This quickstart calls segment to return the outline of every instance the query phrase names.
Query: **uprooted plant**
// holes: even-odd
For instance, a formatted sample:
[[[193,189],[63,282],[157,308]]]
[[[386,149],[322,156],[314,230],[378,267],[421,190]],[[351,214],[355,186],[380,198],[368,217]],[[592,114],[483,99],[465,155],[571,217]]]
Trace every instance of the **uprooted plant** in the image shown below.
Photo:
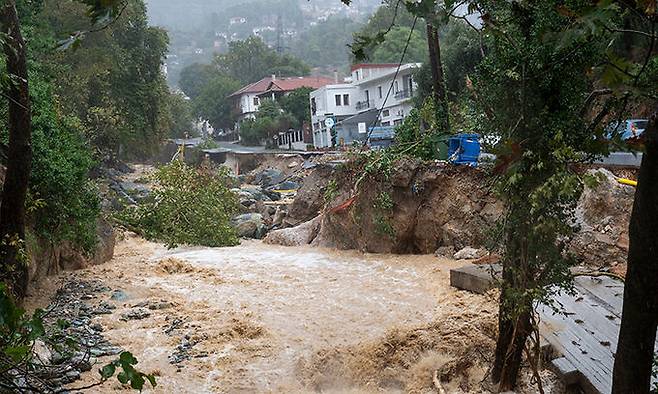
[[[129,207],[117,217],[118,221],[141,234],[147,239],[161,241],[171,248],[181,244],[216,247],[237,245],[239,241],[230,221],[238,209],[238,197],[227,187],[230,183],[226,169],[207,166],[196,168],[189,166],[182,161],[176,160],[171,163],[158,168],[152,177],[155,186],[148,200],[138,205]]]

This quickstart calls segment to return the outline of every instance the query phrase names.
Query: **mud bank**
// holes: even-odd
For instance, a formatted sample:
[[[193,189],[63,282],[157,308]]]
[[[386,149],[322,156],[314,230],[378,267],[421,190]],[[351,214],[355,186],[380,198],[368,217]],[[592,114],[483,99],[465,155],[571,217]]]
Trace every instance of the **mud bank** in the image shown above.
[[[462,387],[479,391],[476,381],[486,360],[474,358],[468,367],[451,370],[457,361],[469,357],[475,349],[486,358],[490,354],[495,334],[495,297],[485,297],[455,290],[449,286],[449,270],[461,263],[429,256],[362,255],[358,253],[309,248],[288,248],[265,245],[258,241],[246,241],[240,247],[217,249],[187,248],[170,251],[138,238],[128,238],[117,245],[115,257],[109,264],[76,272],[77,280],[97,281],[112,290],[95,295],[94,301],[110,303],[112,313],[97,315],[90,323],[102,326],[103,336],[113,345],[133,352],[140,362],[139,367],[158,376],[158,387],[151,392],[350,392],[401,392],[415,386],[433,390],[432,373],[439,368],[448,387]],[[30,306],[47,304],[48,294],[59,285],[57,278],[51,278],[30,300]],[[82,384],[94,382],[98,377],[96,369],[109,358],[99,357],[91,371],[82,375]],[[121,389],[117,382],[109,382],[94,392]],[[459,383],[473,374],[470,386]]]
[[[273,231],[264,239],[267,243],[285,245],[306,245],[380,253],[423,254],[433,253],[439,248],[456,251],[468,246],[478,248],[485,247],[503,213],[503,207],[492,190],[494,179],[486,170],[455,166],[439,163],[422,163],[409,158],[395,163],[389,177],[377,176],[368,177],[356,191],[355,184],[364,171],[348,164],[338,168],[319,167],[306,177],[288,213],[288,218],[294,218],[293,223],[303,223],[297,227]],[[577,208],[576,218],[579,229],[570,242],[570,250],[586,265],[598,268],[623,267],[628,249],[628,224],[633,201],[634,187],[619,184],[614,174],[605,169],[582,169],[583,174],[597,182],[588,182]]]

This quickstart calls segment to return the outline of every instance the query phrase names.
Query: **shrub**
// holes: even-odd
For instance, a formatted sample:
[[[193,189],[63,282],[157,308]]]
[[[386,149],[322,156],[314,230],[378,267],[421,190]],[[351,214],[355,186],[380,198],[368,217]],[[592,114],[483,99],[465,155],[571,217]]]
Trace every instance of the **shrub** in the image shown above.
[[[170,248],[182,244],[214,247],[238,245],[239,241],[235,231],[230,224],[231,219],[237,211],[239,203],[236,195],[228,189],[230,182],[226,168],[193,168],[180,161],[175,161],[159,168],[153,175],[155,186],[149,199],[140,205],[131,207],[119,215],[119,220],[135,229],[148,239],[162,241]]]

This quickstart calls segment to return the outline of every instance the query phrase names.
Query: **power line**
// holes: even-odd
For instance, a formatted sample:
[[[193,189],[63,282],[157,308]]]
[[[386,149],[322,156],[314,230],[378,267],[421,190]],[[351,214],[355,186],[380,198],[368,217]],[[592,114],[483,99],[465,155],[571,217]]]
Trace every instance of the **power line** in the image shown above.
[[[368,133],[364,142],[364,146],[368,143],[375,126],[381,115],[394,86],[394,84],[398,76],[411,40],[417,22],[418,16],[415,16],[411,29],[403,50],[399,63],[384,100],[381,106],[379,109],[376,117],[369,128]]]

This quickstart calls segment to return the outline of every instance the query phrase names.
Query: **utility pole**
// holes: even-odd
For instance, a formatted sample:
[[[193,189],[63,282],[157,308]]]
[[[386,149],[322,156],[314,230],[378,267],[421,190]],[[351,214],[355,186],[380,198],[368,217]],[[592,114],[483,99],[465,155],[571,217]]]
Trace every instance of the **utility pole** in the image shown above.
[[[283,49],[282,34],[283,34],[282,29],[283,29],[282,22],[282,17],[280,13],[277,18],[277,35],[276,52],[280,54],[283,53]]]
[[[437,29],[429,19],[426,23],[430,65],[432,74],[432,94],[437,107],[437,115],[444,132],[448,132],[450,127],[448,113],[447,97],[443,70],[440,51],[440,41]]]

